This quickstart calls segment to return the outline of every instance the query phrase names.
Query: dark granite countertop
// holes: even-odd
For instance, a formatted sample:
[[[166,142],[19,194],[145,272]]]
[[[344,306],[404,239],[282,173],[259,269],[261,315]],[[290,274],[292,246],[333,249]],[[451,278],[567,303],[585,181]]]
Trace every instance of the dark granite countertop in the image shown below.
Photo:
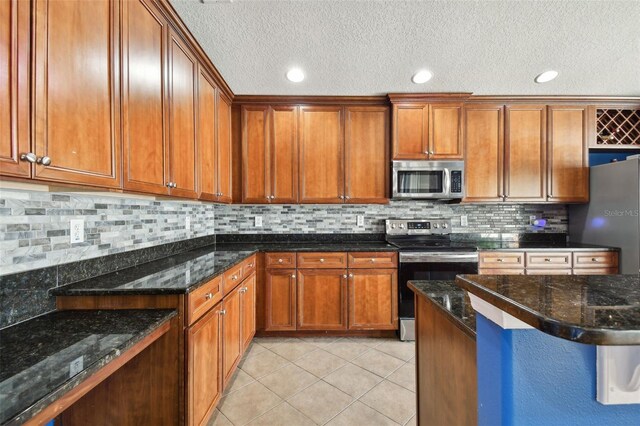
[[[459,275],[455,283],[462,288],[537,329],[554,336],[586,344],[605,345],[640,345],[640,275],[570,276],[528,276],[510,275],[504,276],[482,275]]]
[[[397,247],[382,241],[370,241],[326,242],[321,241],[319,242],[260,242],[218,243],[216,246],[218,250],[227,250],[231,251],[242,250],[273,252],[351,252],[357,251],[361,252],[390,251],[399,251]]]
[[[154,331],[177,313],[172,310],[132,310],[98,311],[58,311],[0,330],[0,424],[21,424],[57,400]],[[82,363],[77,372],[70,372],[70,363],[77,360]]]
[[[256,250],[219,251],[212,245],[136,266],[56,288],[49,292],[55,296],[90,295],[129,294],[185,294],[197,288],[212,278],[224,272],[253,254]]]
[[[408,286],[417,294],[427,298],[449,315],[462,331],[475,339],[476,334],[475,329],[475,312],[471,305],[469,297],[466,291],[456,285],[454,281],[444,280],[434,280],[432,281],[409,281]]]

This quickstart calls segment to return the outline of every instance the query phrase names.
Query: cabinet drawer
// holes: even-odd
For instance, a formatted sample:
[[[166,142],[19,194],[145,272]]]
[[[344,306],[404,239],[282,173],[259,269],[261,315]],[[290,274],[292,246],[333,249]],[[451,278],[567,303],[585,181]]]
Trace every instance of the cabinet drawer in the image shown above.
[[[555,269],[546,269],[541,268],[537,269],[527,269],[526,271],[526,275],[571,275],[573,270],[569,269],[565,269],[561,268]]]
[[[212,308],[215,305],[222,300],[222,290],[221,288],[222,276],[218,276],[203,285],[187,295],[187,321],[189,325],[193,324],[196,321]]]
[[[614,251],[602,251],[600,252],[573,252],[573,263],[575,268],[618,268],[618,253]]]
[[[244,263],[234,266],[226,272],[224,274],[223,285],[224,291],[224,295],[228,294],[231,291],[242,281],[243,277],[243,267]]]
[[[543,268],[550,269],[571,268],[572,262],[572,254],[569,252],[532,252],[526,254],[526,268]]]
[[[312,252],[310,253],[297,253],[297,262],[298,268],[347,268],[347,254],[339,252]]]
[[[266,268],[296,268],[296,257],[295,253],[287,252],[274,252],[272,253],[266,253],[265,258]]]
[[[481,252],[479,255],[479,269],[496,269],[519,268],[524,268],[525,264],[524,260],[525,256],[524,252]]]
[[[254,255],[249,258],[243,262],[242,267],[242,274],[244,277],[248,277],[251,273],[255,272],[256,268],[256,256]]]
[[[480,275],[524,275],[526,271],[522,268],[504,269],[494,268],[492,269],[480,269],[479,272]]]
[[[377,268],[397,268],[397,253],[393,252],[353,252],[348,254],[348,268],[364,268],[368,269]]]
[[[573,274],[576,275],[613,275],[618,274],[618,268],[617,267],[613,268],[581,268],[573,269]]]

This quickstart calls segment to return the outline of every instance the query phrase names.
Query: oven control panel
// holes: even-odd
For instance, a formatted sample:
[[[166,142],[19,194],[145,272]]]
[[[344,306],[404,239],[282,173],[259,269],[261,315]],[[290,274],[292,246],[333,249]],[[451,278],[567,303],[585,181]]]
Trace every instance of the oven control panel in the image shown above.
[[[451,223],[449,219],[438,219],[420,220],[416,219],[412,220],[398,219],[386,219],[386,234],[391,235],[423,235],[446,234],[450,234]]]

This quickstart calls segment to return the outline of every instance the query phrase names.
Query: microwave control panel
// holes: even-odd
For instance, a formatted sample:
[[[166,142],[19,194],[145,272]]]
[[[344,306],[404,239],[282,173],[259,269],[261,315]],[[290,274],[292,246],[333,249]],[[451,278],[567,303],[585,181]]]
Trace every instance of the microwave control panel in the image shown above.
[[[451,171],[451,193],[462,193],[462,171],[460,170],[455,170]]]

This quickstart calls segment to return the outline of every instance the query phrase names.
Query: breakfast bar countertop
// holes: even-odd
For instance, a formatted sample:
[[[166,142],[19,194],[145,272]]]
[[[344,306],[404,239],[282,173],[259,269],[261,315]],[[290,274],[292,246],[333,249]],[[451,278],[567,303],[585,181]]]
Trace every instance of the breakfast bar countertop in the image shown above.
[[[527,275],[459,275],[455,283],[463,289],[523,322],[550,335],[577,342],[596,345],[640,345],[640,275],[549,275],[543,276]]]

